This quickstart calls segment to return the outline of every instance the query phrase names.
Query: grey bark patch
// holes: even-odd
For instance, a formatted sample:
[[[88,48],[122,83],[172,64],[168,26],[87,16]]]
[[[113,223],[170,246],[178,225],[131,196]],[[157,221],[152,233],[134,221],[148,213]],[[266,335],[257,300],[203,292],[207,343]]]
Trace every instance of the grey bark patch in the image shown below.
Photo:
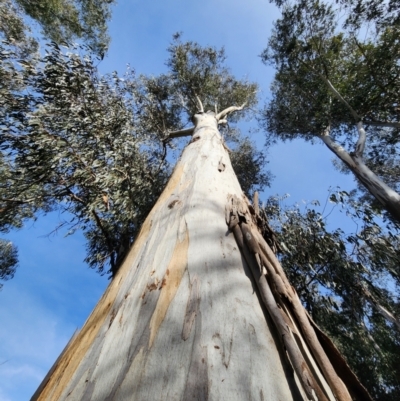
[[[183,328],[182,331],[182,338],[185,342],[189,338],[192,328],[193,323],[195,320],[199,308],[200,298],[199,293],[200,283],[197,276],[195,276],[191,284],[190,293],[186,309]]]
[[[209,390],[208,367],[207,346],[201,347],[199,343],[194,346],[198,349],[194,351],[194,352],[187,379],[185,391],[184,395],[183,400],[203,401],[207,401],[209,397]]]
[[[231,335],[228,344],[226,340],[224,341],[223,341],[219,333],[215,333],[213,336],[214,344],[215,342],[214,348],[220,350],[221,358],[222,362],[226,369],[228,369],[231,357],[233,341],[234,331],[234,326],[233,324],[232,329]]]
[[[82,399],[89,400],[92,395],[95,388],[96,381],[96,377],[94,377],[94,372],[100,357],[100,351],[103,346],[106,332],[108,329],[104,328],[96,337],[91,347],[91,351],[94,356],[93,360],[87,359],[83,362],[78,371],[75,372],[71,381],[67,389],[67,398],[72,391],[78,384],[82,376],[82,375],[86,375],[87,379],[86,381],[88,384],[83,394],[82,395]]]
[[[110,328],[115,318],[117,312],[114,308],[111,313],[111,315],[109,323],[108,328]]]
[[[124,361],[121,361],[120,369],[113,386],[104,401],[111,401],[115,400],[116,395],[136,356],[137,356],[142,348],[146,354],[148,347],[150,336],[150,321],[156,307],[160,292],[158,290],[157,292],[153,292],[154,296],[153,302],[152,302],[146,306],[142,305],[142,319],[139,320],[135,338],[133,338],[129,347],[128,352]]]
[[[204,401],[208,401],[209,395],[208,361],[208,357],[207,346],[201,346],[202,322],[202,316],[200,310],[198,310],[195,323],[195,332],[191,355],[189,371],[187,377],[183,398],[183,400]]]
[[[95,381],[89,381],[87,380],[88,383],[86,387],[85,392],[82,397],[81,401],[90,401],[94,390],[95,388]]]

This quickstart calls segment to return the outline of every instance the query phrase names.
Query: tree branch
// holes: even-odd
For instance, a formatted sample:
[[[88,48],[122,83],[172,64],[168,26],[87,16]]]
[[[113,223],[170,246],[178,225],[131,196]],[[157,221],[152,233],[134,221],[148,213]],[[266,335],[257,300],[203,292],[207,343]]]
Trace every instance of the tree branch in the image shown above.
[[[319,74],[320,76],[328,86],[328,87],[335,97],[347,107],[356,121],[357,122],[361,121],[362,119],[350,105],[342,96],[336,89],[330,81],[330,80],[321,74]]]
[[[362,286],[360,286],[362,292],[365,296],[369,302],[384,318],[388,320],[396,326],[399,331],[400,331],[400,321],[389,311],[378,302],[372,295],[369,291]]]
[[[341,146],[334,141],[330,136],[330,126],[328,126],[320,137],[327,147],[346,164],[350,167],[355,167],[355,165],[354,161],[348,152]]]
[[[365,121],[365,124],[373,126],[382,127],[396,128],[400,128],[400,123],[398,122],[388,122],[382,121],[384,122],[378,121]]]
[[[365,130],[364,130],[362,121],[359,121],[357,124],[357,128],[359,135],[359,137],[355,147],[355,155],[360,158],[362,158],[364,152],[366,139],[366,135]]]
[[[194,126],[189,128],[171,132],[162,140],[165,141],[167,141],[166,140],[179,137],[190,136],[192,135],[195,127]]]
[[[204,113],[204,108],[202,103],[200,99],[196,94],[195,96],[199,106],[199,112]]]
[[[104,236],[110,253],[109,258],[110,256],[110,262],[112,274],[113,277],[116,272],[116,267],[115,260],[113,252],[114,252],[113,242],[108,234],[107,230],[104,227],[99,216],[98,215],[95,210],[91,210],[98,227]]]
[[[247,102],[245,102],[240,106],[232,106],[225,109],[216,115],[216,118],[217,122],[227,116],[227,115],[236,111],[240,111],[241,110],[246,106]]]
[[[336,143],[329,135],[329,126],[320,137],[329,149],[345,163],[354,174],[356,177],[365,187],[384,207],[388,212],[392,214],[396,221],[400,223],[400,196],[396,191],[391,188],[368,167],[360,156],[356,153],[349,154],[344,148]],[[360,145],[362,151],[362,137]]]
[[[322,79],[327,85],[329,89],[336,98],[348,108],[356,122],[358,122],[362,120],[362,119],[350,105],[337,90],[333,85],[329,79],[319,72],[317,71],[310,65],[304,61],[298,58],[298,61],[312,71]]]

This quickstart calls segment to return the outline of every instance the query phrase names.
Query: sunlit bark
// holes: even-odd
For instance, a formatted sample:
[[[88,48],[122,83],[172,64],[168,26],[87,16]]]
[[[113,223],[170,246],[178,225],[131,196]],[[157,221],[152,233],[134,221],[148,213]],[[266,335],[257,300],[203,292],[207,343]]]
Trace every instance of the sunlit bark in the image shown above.
[[[217,120],[214,113],[201,113],[196,115],[192,138],[183,153],[166,188],[146,220],[136,241],[127,258],[82,329],[71,341],[31,400],[133,400],[137,401],[160,400],[277,400],[305,400],[307,394],[314,396],[320,391],[320,400],[335,400],[300,331],[285,329],[285,320],[279,322],[289,337],[282,342],[282,333],[276,329],[262,302],[264,295],[260,290],[260,286],[242,244],[238,244],[227,225],[226,205],[232,197],[246,202],[230,162],[228,152],[217,129]],[[288,358],[287,353],[306,355],[304,360],[309,366],[306,372],[314,378],[306,383],[299,377],[305,366],[294,366],[300,359]],[[273,294],[269,293],[268,303],[279,309]],[[318,391],[312,386],[318,382]],[[261,285],[268,285],[264,278]]]

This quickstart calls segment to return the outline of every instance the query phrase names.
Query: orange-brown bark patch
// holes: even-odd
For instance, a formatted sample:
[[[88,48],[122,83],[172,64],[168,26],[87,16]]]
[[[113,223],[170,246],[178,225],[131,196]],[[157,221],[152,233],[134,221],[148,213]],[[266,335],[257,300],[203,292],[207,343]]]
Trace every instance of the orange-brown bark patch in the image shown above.
[[[174,298],[178,289],[187,265],[189,241],[189,235],[186,228],[184,237],[181,242],[178,240],[177,242],[167,269],[169,272],[169,276],[158,299],[156,307],[150,322],[150,330],[149,349],[152,345],[160,326],[164,319],[170,304]]]

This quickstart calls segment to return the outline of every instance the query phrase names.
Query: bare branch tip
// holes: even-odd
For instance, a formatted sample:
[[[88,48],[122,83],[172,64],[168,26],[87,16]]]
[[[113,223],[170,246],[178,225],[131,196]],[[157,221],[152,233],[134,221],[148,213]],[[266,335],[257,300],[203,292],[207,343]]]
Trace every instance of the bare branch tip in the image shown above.
[[[200,99],[197,94],[195,96],[199,106],[199,111],[202,113],[204,113],[204,107]]]

